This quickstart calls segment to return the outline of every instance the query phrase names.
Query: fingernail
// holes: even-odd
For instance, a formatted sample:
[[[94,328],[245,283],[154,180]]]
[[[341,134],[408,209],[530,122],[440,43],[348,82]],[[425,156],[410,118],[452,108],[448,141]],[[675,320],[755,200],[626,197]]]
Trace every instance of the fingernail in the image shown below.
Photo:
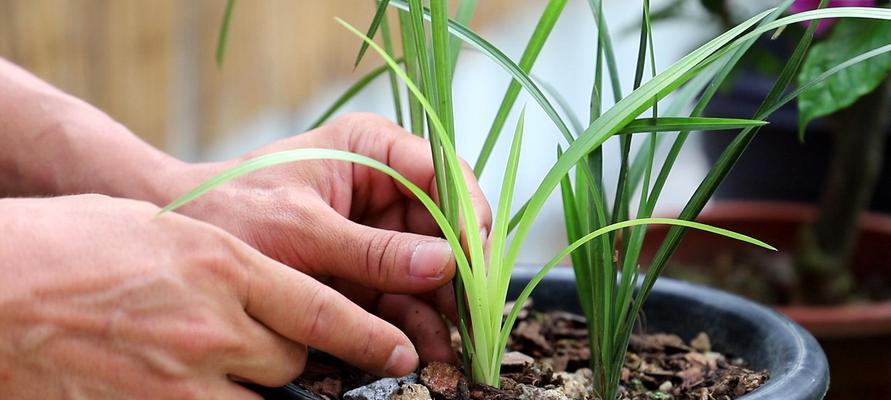
[[[418,361],[418,356],[412,348],[404,345],[397,345],[392,352],[386,363],[384,369],[386,373],[392,376],[402,376],[412,372],[416,368]]]
[[[452,252],[448,244],[443,241],[427,241],[420,244],[416,247],[411,257],[410,270],[411,276],[421,278],[434,279],[442,277],[444,271],[447,265],[451,262]]]
[[[480,229],[480,236],[483,242],[485,242],[488,238],[488,232],[487,228],[484,227]]]

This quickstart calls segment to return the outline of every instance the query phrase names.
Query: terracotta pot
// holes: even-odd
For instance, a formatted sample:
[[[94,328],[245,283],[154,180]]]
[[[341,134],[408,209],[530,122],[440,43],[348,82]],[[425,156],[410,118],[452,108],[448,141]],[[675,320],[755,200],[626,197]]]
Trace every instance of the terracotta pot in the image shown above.
[[[832,306],[784,306],[775,308],[814,334],[826,352],[831,368],[831,385],[827,399],[891,399],[891,301],[873,303]],[[740,201],[736,202],[718,202],[706,208],[697,221],[736,231],[758,238],[778,248],[780,252],[795,253],[801,225],[812,220],[816,213],[814,206],[790,203]],[[891,277],[891,217],[868,213],[862,217],[860,237],[850,267],[856,275],[875,274]],[[738,242],[706,233],[690,230],[686,235],[672,261],[697,265],[715,265],[716,257],[742,247]],[[663,227],[655,227],[647,237],[648,246],[644,251],[644,260],[648,259],[668,230]]]

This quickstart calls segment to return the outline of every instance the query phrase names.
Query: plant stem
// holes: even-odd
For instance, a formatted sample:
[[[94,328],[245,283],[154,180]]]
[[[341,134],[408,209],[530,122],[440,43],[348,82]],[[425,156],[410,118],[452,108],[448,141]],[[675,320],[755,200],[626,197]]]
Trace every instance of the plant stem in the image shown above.
[[[862,97],[851,106],[832,115],[829,119],[830,127],[834,136],[834,152],[816,220],[801,230],[801,250],[797,260],[800,294],[803,300],[811,304],[829,304],[844,301],[855,288],[855,280],[849,268],[848,263],[859,233],[859,218],[862,211],[866,209],[872,196],[883,162],[885,136],[891,120],[887,111],[891,105],[891,84],[887,79],[874,91]]]
[[[391,91],[393,99],[394,109],[397,124],[405,128],[407,127],[404,121],[401,97],[398,79],[395,73],[391,70],[387,69]],[[391,32],[388,19],[385,15],[381,23],[381,31],[384,48],[389,54],[395,58]]]
[[[407,12],[398,12],[398,17],[406,72],[412,81],[416,82],[420,81],[420,74],[417,56],[417,50],[414,46],[413,36],[410,28],[411,18]],[[409,106],[409,123],[413,134],[417,136],[424,137],[425,130],[424,111],[419,101],[409,94],[407,98]]]

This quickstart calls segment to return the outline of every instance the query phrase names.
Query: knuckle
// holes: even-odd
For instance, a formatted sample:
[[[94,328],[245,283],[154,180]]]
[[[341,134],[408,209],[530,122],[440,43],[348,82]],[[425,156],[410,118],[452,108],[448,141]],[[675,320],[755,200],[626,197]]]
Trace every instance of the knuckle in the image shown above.
[[[303,313],[296,316],[303,321],[309,321],[309,323],[302,323],[303,328],[298,330],[303,338],[310,342],[314,342],[325,336],[329,331],[329,319],[335,305],[335,299],[330,289],[321,285],[317,285],[311,289],[310,296]]]
[[[397,232],[386,231],[374,235],[369,239],[364,262],[364,268],[365,278],[370,280],[384,282],[389,281],[390,276],[390,272],[387,266],[394,265],[398,253],[399,243]]]
[[[245,273],[244,269],[239,267],[239,261],[240,257],[239,252],[234,249],[234,245],[225,241],[215,240],[210,243],[202,246],[196,246],[189,249],[189,256],[190,262],[185,265],[191,266],[194,273],[204,276],[209,275],[229,285],[236,283],[245,281]]]
[[[463,158],[459,158],[459,162],[462,169],[467,173],[473,174],[473,169],[469,163]]]
[[[376,348],[381,342],[381,334],[382,330],[378,329],[373,329],[370,327],[375,327],[378,321],[370,313],[366,313],[364,322],[362,326],[368,327],[365,332],[364,337],[361,343],[362,354],[367,358],[373,356],[377,353]]]
[[[352,149],[375,148],[380,141],[386,141],[393,131],[394,123],[385,117],[371,113],[352,113],[340,117],[334,121],[333,125],[338,133],[342,135],[346,139],[348,148]]]
[[[182,356],[184,362],[189,365],[199,365],[222,356],[238,353],[244,346],[235,333],[217,316],[210,312],[205,311],[196,313],[190,317],[190,322],[185,332],[178,332],[172,339],[174,349],[178,349],[178,353]]]
[[[101,201],[110,200],[113,198],[112,197],[105,194],[95,193],[87,193],[85,194],[81,194],[73,196],[72,197],[82,198],[87,200],[96,201]]]
[[[201,398],[203,390],[197,385],[190,381],[180,380],[182,381],[174,382],[166,386],[167,394],[167,398],[174,399],[189,400]]]

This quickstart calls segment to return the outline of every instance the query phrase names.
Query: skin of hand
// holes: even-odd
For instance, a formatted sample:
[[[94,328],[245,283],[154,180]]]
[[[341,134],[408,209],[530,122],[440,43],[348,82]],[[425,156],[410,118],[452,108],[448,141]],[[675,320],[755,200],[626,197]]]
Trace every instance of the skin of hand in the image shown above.
[[[41,199],[0,199],[0,228],[4,233],[0,248],[0,390],[5,398],[76,399],[98,398],[109,399],[260,399],[232,381],[248,381],[270,386],[283,385],[303,370],[307,346],[316,347],[368,370],[385,375],[402,375],[415,369],[419,360],[409,340],[401,331],[359,307],[333,289],[264,255],[219,228],[173,213],[157,216],[158,208],[148,203],[96,195],[83,195]]]
[[[402,328],[416,345],[423,361],[454,361],[454,354],[450,346],[448,329],[440,314],[455,315],[453,291],[449,282],[455,274],[455,262],[450,248],[426,209],[403,187],[384,174],[367,167],[340,161],[316,160],[280,165],[246,175],[218,188],[178,212],[222,227],[271,257],[319,279],[340,291],[359,304]],[[169,194],[181,195],[204,180],[249,158],[278,151],[300,148],[327,148],[355,152],[385,163],[427,192],[436,195],[430,143],[408,133],[390,121],[372,114],[351,114],[339,118],[324,127],[268,145],[237,159],[224,162],[183,166]],[[491,223],[490,208],[468,165],[461,162],[479,222],[478,228],[485,238]]]
[[[344,162],[306,161],[261,170],[220,187],[176,212],[215,224],[273,258],[331,285],[359,304],[403,329],[417,346],[424,361],[453,359],[441,314],[454,315],[454,304],[449,281],[454,274],[454,265],[444,241],[435,237],[439,232],[426,211],[409,193],[383,174]],[[406,132],[388,120],[369,114],[346,115],[319,129],[278,142],[231,161],[201,164],[185,163],[146,144],[106,114],[84,102],[62,92],[11,63],[0,59],[0,139],[5,145],[0,147],[0,196],[53,196],[82,193],[96,193],[147,201],[161,207],[217,173],[249,157],[280,150],[304,147],[322,147],[353,151],[384,162],[427,191],[434,194],[433,170],[429,143]],[[483,233],[488,232],[491,222],[491,210],[467,165],[463,169]]]

